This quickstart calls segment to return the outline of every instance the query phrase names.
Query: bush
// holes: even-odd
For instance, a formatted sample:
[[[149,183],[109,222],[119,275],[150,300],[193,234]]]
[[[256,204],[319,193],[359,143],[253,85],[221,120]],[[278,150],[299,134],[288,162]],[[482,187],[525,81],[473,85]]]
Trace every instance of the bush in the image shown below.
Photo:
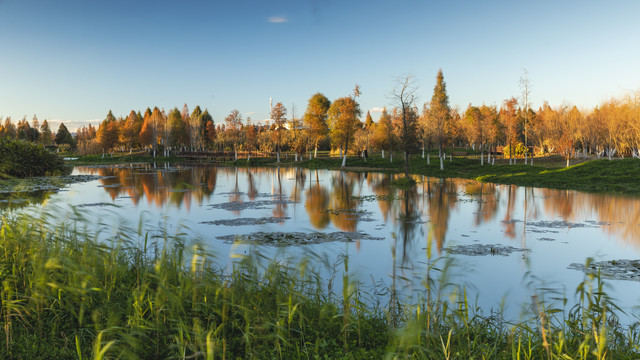
[[[41,145],[37,145],[23,140],[9,139],[0,139],[0,177],[20,177],[41,176],[65,172],[67,169],[62,158],[57,154],[49,151]]]

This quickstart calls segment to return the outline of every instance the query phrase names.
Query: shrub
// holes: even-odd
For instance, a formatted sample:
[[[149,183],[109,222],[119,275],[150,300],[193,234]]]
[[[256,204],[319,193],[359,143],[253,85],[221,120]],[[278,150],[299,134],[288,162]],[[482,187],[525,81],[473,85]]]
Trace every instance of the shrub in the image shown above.
[[[41,145],[37,145],[23,140],[9,139],[0,139],[0,177],[19,177],[42,176],[49,174],[61,173],[67,170],[63,160],[58,154],[49,151]]]

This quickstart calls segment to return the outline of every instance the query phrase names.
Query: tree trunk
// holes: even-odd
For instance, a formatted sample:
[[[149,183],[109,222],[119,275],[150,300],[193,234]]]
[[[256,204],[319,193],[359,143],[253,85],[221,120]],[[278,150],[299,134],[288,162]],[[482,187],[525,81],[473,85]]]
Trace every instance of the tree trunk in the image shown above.
[[[385,152],[383,148],[382,151],[381,155],[384,160],[385,157]]]
[[[440,169],[441,171],[444,170],[443,159],[443,145],[441,142],[439,147],[440,159]],[[446,156],[445,154],[444,156]]]
[[[485,165],[484,164],[484,156],[483,149],[481,146],[481,166]]]
[[[422,157],[424,160],[425,156],[425,149],[423,145],[422,150]]]

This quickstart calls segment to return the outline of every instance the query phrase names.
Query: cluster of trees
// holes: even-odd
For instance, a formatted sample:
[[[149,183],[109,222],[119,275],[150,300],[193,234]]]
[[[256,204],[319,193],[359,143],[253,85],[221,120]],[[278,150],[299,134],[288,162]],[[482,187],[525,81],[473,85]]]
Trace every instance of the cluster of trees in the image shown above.
[[[237,159],[238,152],[276,154],[278,161],[282,150],[293,152],[296,158],[316,156],[318,149],[329,149],[342,157],[344,166],[347,154],[379,151],[393,162],[393,152],[403,152],[406,172],[409,156],[422,151],[422,157],[430,164],[430,150],[437,147],[442,170],[446,156],[445,149],[455,147],[471,147],[480,152],[480,161],[494,163],[496,154],[504,154],[512,164],[520,157],[524,157],[526,163],[530,156],[550,153],[563,154],[567,160],[576,156],[640,156],[640,93],[608,101],[590,111],[580,110],[576,107],[560,106],[553,109],[546,103],[535,112],[528,103],[529,87],[527,78],[521,79],[523,93],[520,99],[508,98],[500,105],[469,105],[465,111],[450,107],[443,72],[439,70],[431,99],[420,110],[416,101],[414,80],[409,76],[399,79],[391,95],[394,107],[388,111],[384,109],[378,121],[374,122],[369,112],[361,119],[362,112],[357,100],[361,93],[357,84],[352,94],[331,101],[321,93],[312,95],[301,118],[297,118],[294,113],[287,119],[288,110],[280,101],[272,108],[269,122],[264,125],[253,124],[250,118],[244,119],[237,109],[232,110],[218,125],[209,113],[198,106],[190,113],[186,103],[181,110],[174,108],[167,113],[159,108],[147,108],[144,114],[132,110],[127,117],[115,117],[111,111],[97,128],[91,125],[79,128],[75,140],[62,123],[55,135],[50,132],[46,119],[41,125],[35,116],[31,125],[24,118],[14,126],[8,117],[0,127],[0,136],[18,138],[45,144],[69,144],[84,153],[92,153],[139,148],[147,148],[155,153],[172,149],[213,149],[219,151],[234,151]]]
[[[46,146],[55,144],[60,145],[65,144],[71,148],[75,148],[75,140],[64,124],[61,123],[56,133],[52,132],[46,119],[41,124],[35,114],[30,125],[25,117],[15,124],[11,121],[11,117],[8,117],[3,120],[0,116],[0,138],[19,139]]]

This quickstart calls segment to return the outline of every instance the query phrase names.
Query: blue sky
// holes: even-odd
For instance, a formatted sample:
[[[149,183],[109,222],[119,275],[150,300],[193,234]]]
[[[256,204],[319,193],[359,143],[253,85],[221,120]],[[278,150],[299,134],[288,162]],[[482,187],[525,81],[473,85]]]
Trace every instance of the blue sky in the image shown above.
[[[350,94],[356,82],[362,89],[360,100],[362,111],[394,106],[389,97],[397,77],[412,73],[417,81],[419,106],[430,100],[438,68],[442,68],[452,106],[499,104],[508,97],[521,95],[518,82],[524,67],[530,73],[532,106],[538,108],[546,99],[552,106],[573,104],[590,109],[603,100],[640,89],[640,21],[640,1],[455,1],[358,1],[352,0],[238,1],[0,0],[0,116],[11,116],[15,122],[24,116],[65,122],[71,130],[90,121],[95,125],[112,109],[116,116],[155,106],[167,109],[187,104],[191,110],[197,105],[208,109],[219,124],[233,108],[256,121],[268,118],[269,97],[302,115],[310,96],[319,91],[332,100]]]

